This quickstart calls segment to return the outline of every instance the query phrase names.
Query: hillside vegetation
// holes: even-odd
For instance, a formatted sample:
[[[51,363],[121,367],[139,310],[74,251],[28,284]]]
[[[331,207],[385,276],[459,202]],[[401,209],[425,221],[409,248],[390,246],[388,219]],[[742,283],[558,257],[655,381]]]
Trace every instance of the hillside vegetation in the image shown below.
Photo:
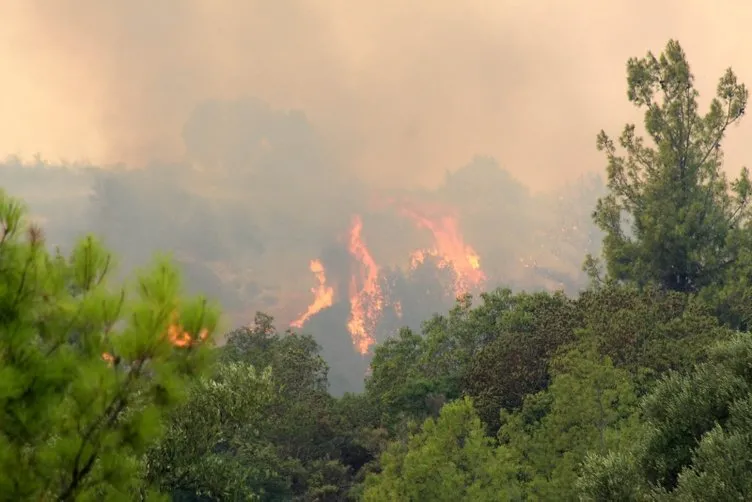
[[[602,130],[596,144],[606,157],[607,191],[593,209],[593,219],[604,235],[602,256],[582,255],[592,285],[578,295],[496,289],[476,297],[461,296],[450,311],[426,319],[420,330],[406,328],[375,346],[364,392],[335,398],[329,393],[328,368],[313,334],[277,329],[272,317],[259,312],[250,326],[228,331],[221,347],[213,342],[220,331],[218,308],[205,298],[184,296],[178,270],[164,257],[125,282],[114,279],[115,259],[92,236],[83,237],[68,256],[48,251],[42,229],[26,222],[23,204],[2,192],[0,201],[0,500],[346,501],[543,501],[752,500],[752,338],[748,333],[752,310],[752,232],[749,202],[751,186],[746,168],[731,181],[724,172],[722,142],[732,125],[743,117],[749,93],[730,68],[722,75],[708,110],[701,110],[686,55],[677,41],[669,41],[662,53],[628,60],[627,97],[645,114],[641,129],[629,123],[615,139]]]

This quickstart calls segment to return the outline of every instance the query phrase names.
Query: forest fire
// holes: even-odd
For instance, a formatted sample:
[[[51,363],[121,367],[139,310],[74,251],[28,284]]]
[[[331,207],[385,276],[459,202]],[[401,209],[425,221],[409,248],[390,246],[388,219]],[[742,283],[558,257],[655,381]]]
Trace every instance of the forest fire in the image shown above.
[[[311,317],[322,310],[329,307],[333,304],[334,289],[327,285],[326,273],[323,264],[318,260],[311,260],[309,265],[310,271],[314,273],[318,282],[318,286],[310,290],[314,295],[314,300],[308,307],[305,313],[290,324],[292,327],[301,328],[306,321]]]
[[[486,278],[480,267],[480,258],[476,251],[470,246],[465,243],[459,230],[458,220],[454,217],[443,215],[436,218],[431,218],[426,214],[412,208],[400,207],[400,213],[413,220],[418,227],[429,230],[434,237],[434,248],[414,251],[411,257],[411,266],[414,267],[425,261],[426,256],[437,257],[439,268],[450,268],[455,276],[454,285],[454,296],[460,296],[481,285]]]
[[[374,332],[381,318],[385,305],[392,305],[397,318],[402,318],[402,305],[399,297],[392,298],[392,293],[382,290],[380,268],[363,239],[363,220],[358,214],[352,218],[348,241],[348,250],[353,262],[350,275],[348,279],[350,311],[347,327],[355,350],[361,354],[366,355],[375,343]],[[428,230],[433,238],[433,246],[415,251],[410,255],[410,270],[414,269],[429,257],[435,258],[435,267],[451,271],[453,279],[446,292],[448,296],[457,297],[479,287],[485,279],[477,252],[463,240],[456,217],[445,215],[429,216],[430,212],[403,205],[399,207],[399,214],[410,218],[418,228]],[[328,285],[324,268],[319,260],[311,260],[309,269],[315,274],[319,284],[311,290],[314,297],[304,314],[289,325],[301,329],[308,320],[319,312],[333,305],[335,291],[333,286]]]
[[[347,326],[357,350],[362,354],[366,354],[375,341],[372,332],[377,323],[383,307],[383,297],[379,282],[379,268],[362,239],[361,235],[363,223],[360,217],[356,215],[353,219],[353,223],[350,231],[349,250],[358,263],[357,274],[352,274],[350,282],[350,297],[351,313]]]

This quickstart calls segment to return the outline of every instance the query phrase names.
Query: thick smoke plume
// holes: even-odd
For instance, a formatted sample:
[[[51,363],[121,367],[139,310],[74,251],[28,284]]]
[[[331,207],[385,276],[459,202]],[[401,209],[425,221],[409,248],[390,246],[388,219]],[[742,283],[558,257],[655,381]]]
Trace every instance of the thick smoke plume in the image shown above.
[[[0,151],[77,159],[85,156],[97,163],[123,162],[143,166],[158,158],[174,160],[183,156],[181,129],[197,104],[208,98],[227,100],[256,96],[278,109],[304,109],[350,174],[380,186],[403,187],[417,183],[439,184],[447,170],[456,169],[478,153],[498,157],[521,181],[536,188],[554,185],[597,167],[601,160],[591,146],[597,129],[619,127],[630,109],[624,97],[624,64],[627,58],[662,48],[669,36],[681,40],[701,77],[702,90],[712,91],[723,67],[733,63],[743,79],[752,72],[746,49],[749,35],[744,22],[752,12],[752,6],[732,0],[718,2],[621,0],[595,5],[588,0],[527,2],[519,1],[387,0],[372,2],[297,0],[132,0],[79,0],[75,1],[9,0],[0,3],[0,17],[6,21],[0,37],[0,64],[5,77],[0,85]],[[233,141],[218,131],[206,142]],[[743,158],[731,151],[729,163]]]
[[[585,283],[579,267],[586,252],[597,250],[600,238],[589,218],[603,181],[593,175],[604,163],[593,146],[598,129],[617,132],[625,120],[640,121],[625,99],[624,64],[629,57],[660,49],[670,36],[682,41],[706,98],[726,65],[732,64],[742,80],[751,81],[752,65],[746,56],[746,25],[740,25],[752,8],[738,3],[617,1],[596,5],[588,1],[556,2],[416,0],[365,2],[298,0],[133,0],[83,0],[75,1],[9,0],[0,3],[5,29],[0,31],[0,155],[15,155],[0,168],[0,185],[28,200],[35,216],[45,222],[50,243],[66,246],[82,231],[99,232],[121,257],[125,270],[141,264],[156,250],[171,251],[184,267],[190,287],[220,299],[233,324],[249,322],[257,309],[272,313],[284,328],[308,313],[320,292],[319,309],[298,325],[321,341],[340,390],[353,388],[368,364],[354,349],[370,347],[402,324],[418,327],[428,316],[451,307],[455,295],[504,285],[519,289],[562,288],[574,292]],[[748,121],[726,144],[726,162],[734,171],[752,151],[739,140],[752,127]],[[353,246],[353,222],[360,221],[359,246]],[[32,159],[37,151],[54,166]],[[374,263],[366,266],[364,248]]]

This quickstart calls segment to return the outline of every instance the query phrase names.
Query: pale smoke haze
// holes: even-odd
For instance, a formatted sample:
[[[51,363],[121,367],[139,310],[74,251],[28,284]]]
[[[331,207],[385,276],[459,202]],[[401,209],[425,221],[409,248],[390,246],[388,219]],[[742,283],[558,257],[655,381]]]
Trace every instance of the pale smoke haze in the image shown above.
[[[687,50],[702,91],[712,91],[723,68],[731,63],[744,81],[752,76],[749,27],[752,6],[743,1],[552,1],[410,0],[354,1],[342,0],[73,0],[52,2],[41,0],[4,0],[0,5],[4,29],[0,31],[0,153],[42,154],[47,158],[88,158],[97,163],[123,162],[140,166],[155,158],[174,159],[182,156],[181,128],[195,105],[206,98],[229,99],[253,96],[281,109],[303,109],[352,174],[377,186],[394,187],[439,183],[446,171],[457,169],[476,154],[492,155],[521,180],[535,188],[546,188],[603,165],[592,144],[599,128],[616,129],[633,114],[625,100],[624,69],[626,58],[661,49],[669,37],[678,38]],[[740,138],[751,131],[749,121],[728,141],[728,165],[734,168],[752,153]]]
[[[0,158],[13,153],[28,161],[37,152],[50,161],[86,159],[97,168],[74,175],[71,169],[24,169],[12,159],[0,165],[0,186],[27,199],[36,217],[43,218],[51,243],[67,243],[86,230],[101,234],[128,267],[143,263],[156,250],[173,252],[183,266],[190,286],[220,300],[233,325],[250,321],[257,309],[274,315],[282,328],[308,311],[318,286],[332,302],[303,326],[322,343],[337,390],[358,388],[366,362],[355,353],[346,328],[352,309],[352,279],[359,271],[346,246],[353,216],[363,216],[363,241],[378,266],[379,285],[367,285],[383,299],[376,342],[386,333],[406,324],[415,327],[435,312],[450,308],[439,282],[452,279],[452,271],[430,263],[408,271],[416,251],[466,250],[451,263],[478,256],[485,289],[503,285],[517,289],[564,288],[571,293],[584,283],[580,268],[585,252],[597,252],[600,238],[589,217],[603,184],[582,175],[604,172],[604,160],[594,147],[599,129],[618,135],[624,123],[642,119],[626,100],[625,64],[628,58],[661,51],[670,37],[679,40],[687,53],[705,106],[726,66],[732,65],[741,80],[752,85],[751,34],[752,6],[740,1],[639,1],[383,0],[0,0]],[[432,241],[431,224],[420,229],[387,200],[437,207],[458,218],[446,227],[458,230],[448,247]],[[734,175],[752,156],[752,121],[746,120],[724,142],[727,169]],[[325,270],[326,286],[309,268],[317,260]],[[120,162],[130,171],[111,169]]]

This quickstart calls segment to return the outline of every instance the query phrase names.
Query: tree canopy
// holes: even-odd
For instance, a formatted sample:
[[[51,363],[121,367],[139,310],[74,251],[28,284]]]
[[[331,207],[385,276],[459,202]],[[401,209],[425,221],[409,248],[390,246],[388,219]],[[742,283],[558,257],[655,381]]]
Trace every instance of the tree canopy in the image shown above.
[[[729,182],[722,170],[723,156],[722,143],[730,127],[742,118],[747,104],[748,91],[729,67],[721,77],[708,111],[704,115],[699,111],[698,94],[686,55],[677,41],[671,40],[659,57],[650,52],[644,58],[631,58],[627,64],[627,95],[630,102],[644,111],[644,129],[648,138],[639,135],[635,124],[627,124],[616,142],[603,131],[597,137],[597,147],[607,158],[608,194],[598,200],[594,215],[595,222],[605,233],[603,253],[609,277],[641,285],[652,283],[674,291],[692,292],[722,281],[730,267],[736,264],[740,249],[748,235],[750,183],[748,170],[744,168],[738,178]]]
[[[183,397],[186,383],[207,368],[211,335],[217,326],[218,312],[203,299],[181,299],[179,273],[164,259],[141,273],[131,287],[112,285],[108,280],[114,267],[113,259],[92,236],[82,239],[68,257],[46,252],[42,230],[25,222],[23,205],[0,191],[0,439],[0,493],[9,500],[130,500],[145,487],[138,485],[145,448],[160,434],[160,421]]]
[[[329,364],[314,333],[278,329],[272,316],[258,312],[251,324],[228,331],[221,347],[213,344],[219,312],[207,299],[183,296],[179,270],[163,257],[121,285],[113,281],[114,257],[92,236],[84,236],[67,256],[47,249],[42,230],[26,221],[23,204],[0,191],[0,501],[171,500],[189,502],[258,500],[311,502],[368,501],[691,501],[752,499],[752,338],[747,328],[752,295],[748,171],[729,183],[722,170],[722,141],[729,127],[742,118],[748,93],[730,69],[723,75],[707,114],[698,113],[698,96],[684,51],[671,40],[661,54],[628,60],[628,100],[645,110],[644,138],[629,124],[616,143],[602,132],[597,147],[607,154],[608,193],[597,202],[593,217],[604,232],[605,277],[593,255],[585,263],[595,282],[579,294],[497,288],[475,298],[465,294],[447,311],[428,316],[421,326],[403,327],[374,348],[363,392],[336,397],[330,394]]]

